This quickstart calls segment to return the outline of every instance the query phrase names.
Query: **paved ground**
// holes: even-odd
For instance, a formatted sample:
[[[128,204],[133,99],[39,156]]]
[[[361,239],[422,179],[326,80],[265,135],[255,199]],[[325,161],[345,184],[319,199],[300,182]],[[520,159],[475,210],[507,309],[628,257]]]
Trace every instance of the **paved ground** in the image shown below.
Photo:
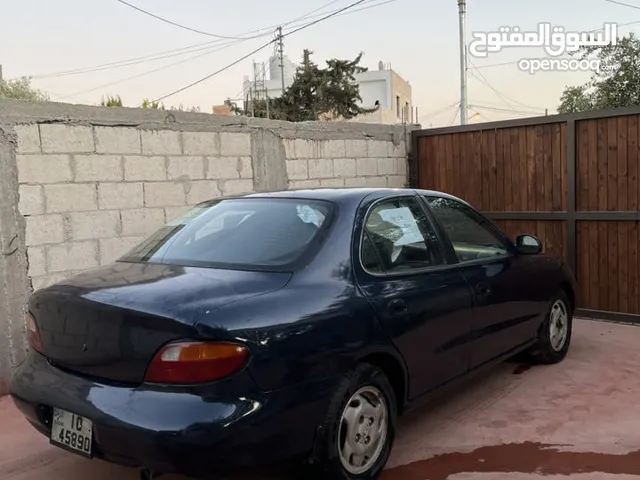
[[[503,364],[493,372],[401,420],[397,442],[387,470],[380,480],[535,480],[543,477],[549,480],[640,480],[640,328],[579,320],[576,326],[573,346],[568,357],[561,365],[525,369],[515,364]],[[4,480],[76,480],[86,476],[92,480],[137,479],[137,472],[96,461],[89,461],[50,447],[46,440],[25,424],[6,397],[0,400],[0,478]]]

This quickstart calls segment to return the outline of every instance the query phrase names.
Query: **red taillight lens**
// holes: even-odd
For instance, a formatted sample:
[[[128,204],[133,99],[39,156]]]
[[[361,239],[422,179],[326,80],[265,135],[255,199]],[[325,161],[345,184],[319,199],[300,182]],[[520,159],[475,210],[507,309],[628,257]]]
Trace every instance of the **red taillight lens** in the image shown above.
[[[216,342],[186,342],[168,344],[156,353],[146,372],[145,381],[151,383],[176,384],[191,384],[204,383],[222,379],[240,371],[247,363],[249,359],[249,352],[247,348],[239,344]]]
[[[37,324],[34,317],[28,312],[25,317],[26,328],[27,334],[27,339],[30,346],[36,351],[42,353],[43,349],[42,341]]]

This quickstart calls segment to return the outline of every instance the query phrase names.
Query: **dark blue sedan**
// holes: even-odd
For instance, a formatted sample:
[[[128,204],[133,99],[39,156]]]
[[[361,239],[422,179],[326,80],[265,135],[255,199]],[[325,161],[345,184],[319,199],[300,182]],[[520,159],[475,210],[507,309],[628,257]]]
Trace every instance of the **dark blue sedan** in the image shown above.
[[[374,479],[382,472],[392,447],[397,415],[477,372],[522,351],[538,363],[557,363],[565,357],[570,344],[577,285],[563,262],[542,255],[539,240],[526,234],[512,240],[463,200],[438,192],[407,189],[338,189],[263,193],[202,203],[143,242],[114,264],[75,277],[32,294],[26,321],[31,352],[15,373],[11,388],[13,399],[26,418],[55,445],[84,456],[142,468],[144,473],[181,473],[193,476],[233,472],[295,460],[331,479]]]

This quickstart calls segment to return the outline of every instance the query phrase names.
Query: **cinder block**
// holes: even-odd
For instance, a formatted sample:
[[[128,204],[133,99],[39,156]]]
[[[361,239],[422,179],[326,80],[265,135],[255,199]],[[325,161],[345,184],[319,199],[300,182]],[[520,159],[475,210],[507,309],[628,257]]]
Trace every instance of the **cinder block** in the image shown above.
[[[294,180],[289,182],[289,187],[292,189],[301,189],[320,188],[320,180],[314,180]]]
[[[397,167],[397,174],[402,175],[406,176],[408,171],[408,162],[406,157],[401,157],[403,158],[397,158],[396,160],[397,164],[396,169]]]
[[[64,241],[64,227],[62,215],[38,215],[34,216],[25,217],[26,223],[26,227],[25,242],[26,246],[31,246],[56,243],[60,243]]]
[[[374,176],[378,174],[377,163],[376,159],[368,158],[358,158],[356,161],[356,172],[358,176]]]
[[[179,207],[168,207],[164,209],[165,215],[165,219],[166,223],[170,223],[174,221],[184,214],[185,212],[189,211],[191,207],[187,206],[181,206]]]
[[[98,204],[100,209],[110,210],[111,209],[125,209],[142,207],[144,204],[143,183],[100,183],[98,186]]]
[[[18,179],[20,183],[43,183],[41,184],[67,182],[72,180],[72,172],[69,155],[17,155],[16,159],[18,171]]]
[[[187,202],[188,205],[194,205],[204,201],[210,200],[220,196],[222,196],[216,181],[212,180],[204,180],[202,181],[195,181],[188,184],[186,188]]]
[[[366,180],[366,186],[369,187],[387,187],[387,178],[383,176],[381,177],[367,177]]]
[[[182,183],[162,182],[156,183],[144,183],[144,203],[145,207],[176,206],[184,205],[186,200],[184,187]]]
[[[345,187],[354,188],[362,187],[366,187],[366,178],[364,177],[357,177],[353,178],[345,178]]]
[[[220,151],[220,138],[218,132],[183,132],[183,150],[185,155],[206,155],[210,156],[219,155]]]
[[[55,245],[47,247],[47,263],[49,268],[49,272],[53,273],[77,270],[79,271],[89,269],[98,266],[97,257],[97,241],[84,241],[82,242],[72,242],[59,245]]]
[[[204,178],[204,161],[203,157],[193,156],[189,156],[185,157],[173,157],[169,158],[168,167],[168,176],[169,180],[184,179],[196,180]]]
[[[60,124],[40,124],[40,132],[42,151],[46,153],[91,153],[95,151],[93,132],[93,128],[89,126],[83,126]]]
[[[251,157],[242,157],[238,160],[240,161],[239,167],[240,173],[240,177],[246,179],[253,179],[253,170],[252,161]]]
[[[235,179],[240,178],[240,162],[238,157],[215,157],[211,158],[208,158],[207,177],[209,179]]]
[[[344,179],[342,178],[334,178],[330,179],[324,179],[320,180],[320,183],[321,187],[326,188],[337,188],[344,187]]]
[[[220,132],[220,154],[223,156],[251,156],[251,137],[249,133]]]
[[[290,180],[307,179],[308,177],[308,160],[286,160],[286,165],[287,175]]]
[[[180,132],[171,130],[141,130],[142,153],[146,155],[178,155],[182,153],[182,150],[180,138]]]
[[[322,155],[322,141],[317,140],[301,139],[295,139],[295,157],[299,159],[320,158]]]
[[[91,211],[93,212],[71,213],[69,217],[71,236],[72,240],[81,240],[114,237],[118,235],[120,220],[120,216],[118,211]]]
[[[74,155],[75,167],[75,181],[79,182],[90,181],[118,181],[123,179],[122,157],[114,155]]]
[[[44,213],[44,202],[43,187],[39,185],[19,185],[19,211],[21,215],[39,215]]]
[[[323,143],[322,156],[325,158],[341,158],[346,156],[345,140],[328,140]]]
[[[46,266],[46,258],[45,247],[37,247],[31,246],[27,248],[28,272],[28,276],[32,278],[40,276],[45,275],[47,271]]]
[[[296,158],[295,147],[295,140],[293,139],[283,139],[282,142],[285,149],[285,155],[286,159],[292,159]]]
[[[86,211],[97,209],[96,188],[94,184],[62,184],[58,185],[44,185],[46,211],[50,213],[61,212]]]
[[[253,184],[252,180],[241,179],[239,180],[228,180],[221,182],[220,187],[223,195],[237,195],[245,193],[250,193],[254,191]]]
[[[367,156],[375,158],[384,157],[388,157],[390,152],[389,146],[389,142],[384,141],[372,140],[367,140]]]
[[[142,152],[141,147],[141,141],[140,130],[129,127],[101,127],[95,126],[96,153],[119,154],[139,154]]]
[[[163,208],[142,208],[138,209],[123,210],[120,212],[122,223],[122,236],[146,236],[153,233],[162,227],[165,223],[165,216]]]
[[[333,161],[330,159],[326,159],[322,158],[320,159],[314,159],[308,160],[309,179],[322,178],[334,178]]]
[[[407,178],[406,180],[406,176],[398,175],[387,176],[387,186],[390,188],[404,188],[406,184]]]
[[[378,175],[395,175],[397,172],[397,163],[395,158],[377,158],[377,163]]]
[[[366,140],[346,140],[346,157],[355,157],[353,158],[366,157],[367,155],[367,145]]]
[[[115,261],[127,253],[143,241],[144,237],[122,237],[118,238],[105,239],[99,240],[100,254],[100,265],[106,265]]]
[[[46,288],[59,282],[71,276],[71,272],[66,272],[64,273],[58,273],[49,275],[39,276],[32,279],[32,286],[34,291],[37,291],[41,289]]]
[[[354,177],[356,174],[356,160],[352,158],[342,158],[333,160],[334,166],[334,173],[336,177]]]
[[[402,141],[398,144],[395,144],[391,143],[390,146],[391,154],[390,156],[397,158],[401,157],[406,158],[407,156],[406,142]]]
[[[125,181],[157,181],[166,180],[167,176],[166,165],[165,158],[160,156],[153,156],[149,157],[143,156],[124,156],[124,175]]]
[[[41,149],[39,127],[37,124],[29,124],[27,125],[15,125],[14,129],[17,136],[17,153],[40,153]]]

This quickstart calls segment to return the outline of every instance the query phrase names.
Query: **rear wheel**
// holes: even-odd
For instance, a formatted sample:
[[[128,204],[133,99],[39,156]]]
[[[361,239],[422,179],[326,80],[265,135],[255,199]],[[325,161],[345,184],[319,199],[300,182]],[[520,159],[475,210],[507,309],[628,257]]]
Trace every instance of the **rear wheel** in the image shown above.
[[[560,362],[565,358],[571,343],[573,320],[573,307],[566,294],[562,290],[553,299],[547,312],[546,317],[539,330],[537,344],[530,350],[535,362],[545,364],[552,364]]]
[[[324,427],[325,435],[320,446],[316,473],[323,479],[370,480],[377,478],[383,469],[389,457],[394,438],[397,410],[394,392],[385,374],[377,368],[369,364],[361,364],[345,376],[335,393],[328,411]]]

